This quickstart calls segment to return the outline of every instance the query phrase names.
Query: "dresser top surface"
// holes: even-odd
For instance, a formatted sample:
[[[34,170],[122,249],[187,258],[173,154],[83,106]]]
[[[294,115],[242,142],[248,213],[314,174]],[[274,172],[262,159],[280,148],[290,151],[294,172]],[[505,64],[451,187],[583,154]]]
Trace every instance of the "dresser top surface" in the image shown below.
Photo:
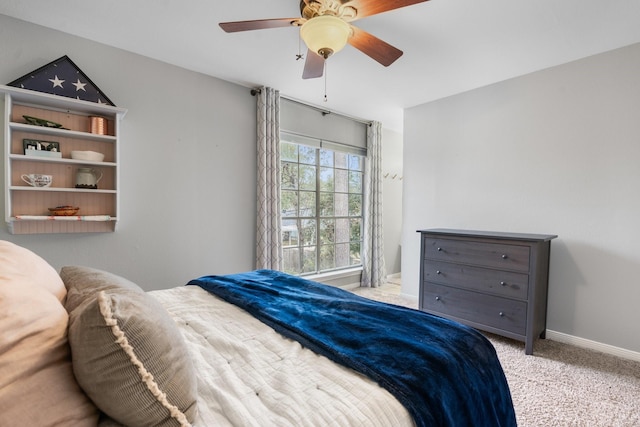
[[[425,234],[445,236],[468,237],[473,237],[496,238],[508,240],[544,241],[549,241],[558,237],[557,235],[543,234],[520,233],[506,232],[483,231],[473,230],[447,229],[443,228],[436,228],[432,229],[418,230],[416,231]]]

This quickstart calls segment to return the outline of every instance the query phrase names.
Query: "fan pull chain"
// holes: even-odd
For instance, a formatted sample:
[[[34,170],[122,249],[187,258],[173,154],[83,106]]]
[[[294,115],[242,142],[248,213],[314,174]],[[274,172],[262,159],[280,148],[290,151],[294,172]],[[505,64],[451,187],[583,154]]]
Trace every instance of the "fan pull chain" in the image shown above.
[[[302,39],[300,35],[299,38],[298,49],[298,53],[296,56],[296,61],[297,61],[303,58],[304,56],[302,53],[302,47],[301,49]]]
[[[327,79],[328,69],[327,62],[329,62],[325,60],[324,63],[324,102],[326,102],[328,101],[327,94]]]

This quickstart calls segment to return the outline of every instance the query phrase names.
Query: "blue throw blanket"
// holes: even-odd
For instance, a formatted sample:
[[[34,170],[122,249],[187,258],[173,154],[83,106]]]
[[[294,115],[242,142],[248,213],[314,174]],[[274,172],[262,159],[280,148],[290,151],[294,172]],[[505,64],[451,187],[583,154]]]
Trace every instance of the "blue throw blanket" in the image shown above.
[[[222,276],[206,276],[190,281],[188,285],[197,285],[229,302],[242,308],[283,335],[300,342],[303,346],[368,376],[392,393],[411,413],[417,426],[516,426],[516,420],[509,388],[494,349],[490,342],[478,332],[463,325],[416,310],[373,301],[340,289],[271,270],[260,270],[251,272]]]

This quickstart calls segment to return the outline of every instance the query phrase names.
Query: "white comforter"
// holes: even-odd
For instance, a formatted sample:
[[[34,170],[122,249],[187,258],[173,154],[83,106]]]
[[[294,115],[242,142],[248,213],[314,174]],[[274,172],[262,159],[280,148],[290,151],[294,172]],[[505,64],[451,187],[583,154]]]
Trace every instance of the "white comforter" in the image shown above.
[[[196,425],[200,427],[227,426],[368,426],[413,426],[413,420],[407,411],[393,396],[366,377],[301,347],[299,343],[283,337],[241,309],[227,303],[196,286],[186,286],[165,290],[148,292],[166,308],[183,332],[199,377],[199,416]]]

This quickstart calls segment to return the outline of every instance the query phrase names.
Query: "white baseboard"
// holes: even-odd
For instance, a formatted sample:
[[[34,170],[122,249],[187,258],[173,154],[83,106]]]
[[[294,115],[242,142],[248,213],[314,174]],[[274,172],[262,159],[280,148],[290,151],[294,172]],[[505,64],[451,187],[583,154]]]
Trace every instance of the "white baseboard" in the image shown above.
[[[582,338],[551,330],[546,330],[546,338],[550,340],[572,345],[582,348],[593,350],[612,355],[622,358],[640,362],[640,352],[637,352],[590,340]]]

